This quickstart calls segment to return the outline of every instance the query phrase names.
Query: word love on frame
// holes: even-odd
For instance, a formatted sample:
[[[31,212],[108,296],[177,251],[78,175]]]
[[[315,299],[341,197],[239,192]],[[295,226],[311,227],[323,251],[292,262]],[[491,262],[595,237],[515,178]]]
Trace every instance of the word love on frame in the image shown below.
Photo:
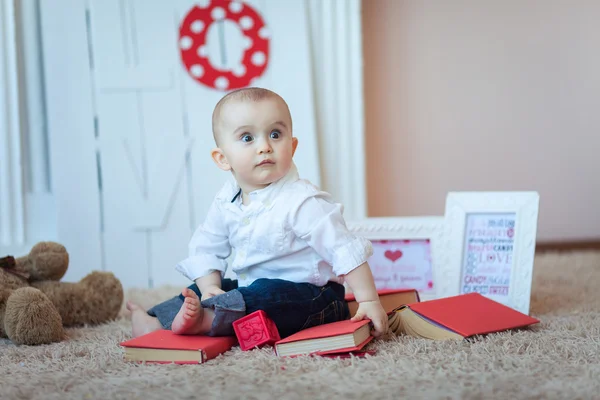
[[[373,255],[369,258],[368,262],[374,276],[376,288],[380,290],[391,289],[417,289],[421,300],[430,300],[438,297],[438,288],[440,284],[440,272],[444,272],[442,266],[438,264],[439,252],[444,232],[444,217],[400,217],[398,218],[369,218],[362,220],[348,222],[348,228],[354,233],[370,240],[373,246]]]
[[[532,277],[536,239],[539,203],[539,196],[537,192],[450,192],[446,200],[444,244],[445,265],[443,278],[444,286],[441,291],[448,295],[476,292],[526,314],[529,314]]]

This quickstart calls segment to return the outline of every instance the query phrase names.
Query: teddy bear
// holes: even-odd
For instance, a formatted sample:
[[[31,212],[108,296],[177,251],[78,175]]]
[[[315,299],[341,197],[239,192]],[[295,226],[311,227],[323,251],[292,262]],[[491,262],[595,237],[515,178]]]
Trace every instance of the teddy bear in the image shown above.
[[[100,324],[115,319],[120,311],[123,300],[123,288],[119,280],[110,272],[93,271],[77,283],[59,282],[67,270],[69,263],[69,255],[64,246],[55,242],[40,242],[33,247],[28,255],[16,258],[11,256],[0,258],[0,337],[8,337],[14,344],[35,345],[52,343],[66,339],[65,327]]]

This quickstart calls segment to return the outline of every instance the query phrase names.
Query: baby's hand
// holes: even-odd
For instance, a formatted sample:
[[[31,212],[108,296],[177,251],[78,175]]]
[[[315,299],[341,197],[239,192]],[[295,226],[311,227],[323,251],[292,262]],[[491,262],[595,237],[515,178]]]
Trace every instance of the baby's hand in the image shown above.
[[[388,330],[388,317],[379,301],[367,301],[365,302],[360,302],[357,312],[351,320],[354,321],[359,321],[367,318],[371,320],[374,326],[374,330],[372,334],[375,338],[384,335]]]
[[[202,301],[220,294],[226,293],[222,289],[217,286],[208,286],[208,287],[203,290],[205,291],[202,291],[202,295],[201,300]]]

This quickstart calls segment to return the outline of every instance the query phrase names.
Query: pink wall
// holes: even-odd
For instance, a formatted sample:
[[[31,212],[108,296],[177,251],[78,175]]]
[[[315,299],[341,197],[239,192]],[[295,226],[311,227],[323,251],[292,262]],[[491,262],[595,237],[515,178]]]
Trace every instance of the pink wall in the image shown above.
[[[598,46],[600,2],[589,0],[502,1],[486,2],[475,0],[433,1],[365,0],[363,4],[368,202],[369,216],[443,215],[446,192],[456,190],[537,190],[541,195],[538,234],[539,241],[600,239],[600,50]]]

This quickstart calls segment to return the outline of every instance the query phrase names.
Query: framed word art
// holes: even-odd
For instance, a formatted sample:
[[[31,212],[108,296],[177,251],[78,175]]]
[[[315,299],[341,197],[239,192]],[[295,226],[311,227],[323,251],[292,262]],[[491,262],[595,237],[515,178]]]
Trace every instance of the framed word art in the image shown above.
[[[359,221],[348,221],[348,228],[354,233],[370,240],[373,246],[373,254],[368,261],[378,290],[391,289],[417,289],[421,300],[433,299],[438,297],[438,288],[443,266],[438,264],[438,260],[444,232],[444,217],[403,217],[399,218],[369,218]]]
[[[538,192],[449,192],[446,201],[446,230],[444,236],[444,263],[448,264],[443,277],[444,286],[441,290],[447,295],[477,292],[526,314],[529,313],[532,277],[537,229],[539,202]]]

